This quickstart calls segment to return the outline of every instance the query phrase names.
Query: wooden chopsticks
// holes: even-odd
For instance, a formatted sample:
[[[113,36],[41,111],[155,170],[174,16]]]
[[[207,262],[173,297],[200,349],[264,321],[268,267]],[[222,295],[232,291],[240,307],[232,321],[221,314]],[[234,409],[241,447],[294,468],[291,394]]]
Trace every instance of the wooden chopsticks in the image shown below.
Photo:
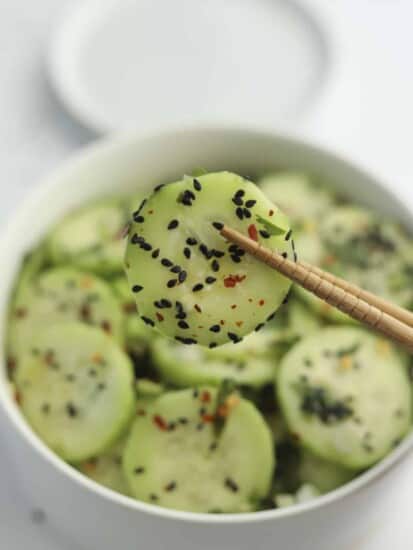
[[[229,227],[225,226],[221,229],[221,235],[228,240],[238,245],[247,252],[312,293],[329,304],[372,329],[381,333],[402,345],[411,353],[413,353],[413,313],[406,310],[329,273],[317,267],[301,261],[295,262],[283,256],[264,247],[257,242]]]

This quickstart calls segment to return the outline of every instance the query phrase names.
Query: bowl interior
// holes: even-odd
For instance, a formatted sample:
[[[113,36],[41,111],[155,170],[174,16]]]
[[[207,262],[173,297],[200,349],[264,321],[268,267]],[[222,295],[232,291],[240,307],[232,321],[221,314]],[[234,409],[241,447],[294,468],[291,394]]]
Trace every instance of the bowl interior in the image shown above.
[[[226,169],[251,177],[277,169],[305,170],[314,174],[356,202],[367,205],[384,214],[398,219],[409,228],[413,230],[412,214],[391,192],[366,173],[334,155],[318,148],[295,139],[252,130],[224,128],[207,128],[203,129],[182,130],[145,138],[128,136],[95,145],[68,162],[32,193],[28,200],[17,209],[0,242],[0,251],[2,259],[2,276],[0,280],[0,345],[3,350],[9,297],[17,271],[24,255],[48,230],[52,225],[71,209],[99,196],[111,194],[132,192],[137,189],[176,179],[196,168],[202,167],[209,171]],[[6,363],[2,354],[0,368],[0,400],[17,428],[34,443],[36,438],[21,417],[7,384]],[[408,439],[384,461],[388,468],[413,442],[413,438]],[[369,471],[370,476],[386,466],[380,464]],[[52,455],[45,447],[42,452]]]

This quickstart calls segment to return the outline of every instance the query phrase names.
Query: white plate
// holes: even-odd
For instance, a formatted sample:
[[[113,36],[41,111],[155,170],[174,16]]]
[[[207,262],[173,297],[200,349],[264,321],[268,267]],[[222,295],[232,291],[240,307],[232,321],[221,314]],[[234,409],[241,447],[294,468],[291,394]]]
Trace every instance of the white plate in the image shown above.
[[[332,46],[329,26],[312,0],[211,0],[97,0],[84,2],[65,18],[52,43],[49,66],[52,83],[65,106],[80,122],[99,133],[133,127],[144,130],[190,122],[236,121],[276,125],[286,121],[295,121],[322,95],[321,90],[330,73]]]

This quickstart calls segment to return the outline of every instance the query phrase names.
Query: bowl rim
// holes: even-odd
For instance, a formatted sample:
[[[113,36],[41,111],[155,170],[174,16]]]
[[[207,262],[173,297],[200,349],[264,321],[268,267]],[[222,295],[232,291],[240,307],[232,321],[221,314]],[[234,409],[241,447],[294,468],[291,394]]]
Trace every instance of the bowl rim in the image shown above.
[[[322,508],[367,488],[387,474],[407,457],[408,453],[413,450],[413,433],[408,434],[400,445],[392,451],[383,459],[353,480],[337,489],[308,502],[295,505],[291,507],[238,514],[216,514],[196,513],[164,508],[128,497],[104,487],[88,478],[64,461],[50,449],[31,428],[24,418],[10,394],[7,384],[0,382],[0,406],[16,432],[32,447],[39,457],[47,462],[57,471],[78,485],[95,494],[124,508],[160,518],[195,524],[225,525],[274,521],[301,515]],[[201,124],[176,128],[170,127],[161,131],[141,132],[121,132],[108,137],[98,139],[69,157],[28,193],[25,199],[18,205],[13,214],[13,219],[8,221],[0,238],[0,253],[6,251],[12,234],[18,229],[21,219],[31,212],[34,206],[47,196],[52,189],[60,186],[64,175],[79,167],[85,162],[104,156],[109,152],[146,141],[176,136],[178,134],[223,133],[235,133],[256,139],[260,137],[275,140],[325,158],[350,169],[369,181],[382,192],[389,195],[399,210],[407,212],[412,210],[369,169],[362,167],[359,162],[354,162],[345,155],[339,154],[313,139],[311,141],[291,131],[275,131],[261,126],[225,124]],[[0,359],[0,368],[5,369],[3,353]]]

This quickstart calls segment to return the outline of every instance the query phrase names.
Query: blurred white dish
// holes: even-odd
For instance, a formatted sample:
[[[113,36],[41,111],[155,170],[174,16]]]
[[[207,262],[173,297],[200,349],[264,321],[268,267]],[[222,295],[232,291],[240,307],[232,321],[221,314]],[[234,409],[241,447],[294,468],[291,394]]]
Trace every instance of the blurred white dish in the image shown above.
[[[141,543],[149,550],[162,550],[167,546],[173,550],[209,550],[213,548],[229,550],[266,550],[277,544],[284,550],[330,550],[332,539],[336,548],[351,544],[364,533],[373,534],[394,505],[392,490],[396,495],[406,482],[406,469],[411,465],[406,459],[413,446],[413,435],[407,439],[385,459],[357,479],[335,491],[308,503],[290,508],[249,514],[221,515],[194,514],[164,509],[127,498],[97,485],[66,464],[50,451],[34,433],[21,415],[7,384],[6,366],[3,359],[0,365],[0,402],[5,414],[5,430],[18,472],[18,477],[33,502],[44,510],[52,522],[75,537],[88,549],[113,550],[127,550]],[[233,127],[199,127],[158,133],[146,137],[126,136],[94,145],[66,163],[41,186],[35,189],[29,199],[19,209],[0,240],[0,255],[3,260],[0,282],[0,333],[3,337],[9,297],[17,269],[25,252],[58,219],[70,209],[94,197],[111,192],[131,191],[137,187],[171,180],[199,165],[209,170],[226,168],[244,174],[254,174],[280,168],[300,169],[315,173],[356,200],[396,217],[412,229],[412,215],[408,208],[374,178],[338,156],[299,140],[266,132]]]
[[[197,122],[225,121],[275,125],[288,121],[294,121],[319,99],[324,82],[329,75],[332,50],[331,24],[325,22],[315,2],[283,0],[175,0],[169,3],[162,0],[90,0],[82,3],[65,18],[51,45],[49,66],[52,83],[63,104],[80,122],[98,132],[135,128],[141,130]]]

